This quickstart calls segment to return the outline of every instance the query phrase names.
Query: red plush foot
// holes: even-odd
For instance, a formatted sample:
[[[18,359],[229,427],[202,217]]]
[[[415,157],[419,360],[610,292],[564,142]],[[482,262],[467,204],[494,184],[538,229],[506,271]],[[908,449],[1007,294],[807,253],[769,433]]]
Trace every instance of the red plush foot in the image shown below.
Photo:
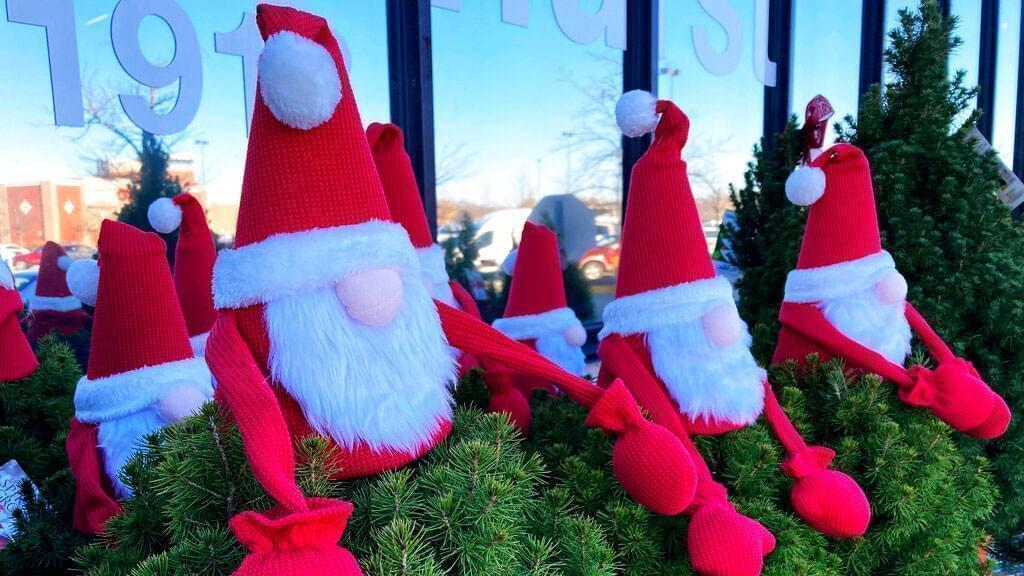
[[[238,576],[361,576],[361,569],[352,554],[338,544],[353,508],[351,504],[341,500],[310,498],[306,500],[309,510],[304,512],[289,512],[277,506],[262,514],[250,511],[238,514],[230,520],[229,525],[239,541],[251,551],[233,575]]]
[[[979,439],[993,439],[999,437],[1005,433],[1011,421],[1011,412],[1003,398],[996,394],[992,408],[988,417],[982,425],[976,428],[966,431],[966,434]]]
[[[775,549],[775,537],[759,523],[736,512],[728,502],[707,503],[696,511],[691,518],[687,535],[687,546],[692,566],[696,572],[705,576],[758,576],[761,572],[764,557]]]
[[[820,446],[811,446],[789,456],[782,466],[786,474],[796,480],[791,491],[791,503],[798,515],[811,527],[828,536],[835,538],[853,538],[862,536],[866,531],[871,519],[870,505],[860,486],[848,475],[828,468],[834,457],[833,450]]]
[[[599,428],[619,436],[613,448],[612,457],[613,470],[624,490],[641,504],[658,514],[675,515],[686,509],[692,501],[696,490],[696,471],[692,460],[679,439],[666,429],[644,419],[635,401],[621,380],[616,380],[591,409],[586,421],[586,426]]]
[[[524,435],[528,434],[532,418],[532,414],[529,403],[524,395],[513,383],[515,376],[512,372],[504,371],[491,371],[484,374],[485,380],[491,393],[488,409],[490,413],[506,413],[511,421]]]

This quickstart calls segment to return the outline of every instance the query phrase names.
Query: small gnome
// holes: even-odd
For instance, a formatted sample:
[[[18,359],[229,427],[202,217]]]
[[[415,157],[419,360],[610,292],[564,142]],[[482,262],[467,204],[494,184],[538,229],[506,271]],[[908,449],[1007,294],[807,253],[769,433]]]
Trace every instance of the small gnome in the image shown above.
[[[34,294],[29,298],[28,307],[31,313],[28,324],[28,338],[33,344],[50,332],[56,332],[63,336],[69,336],[83,330],[89,318],[88,314],[82,309],[82,303],[69,290],[66,280],[66,272],[72,261],[59,244],[49,241],[44,246]]]
[[[206,339],[216,317],[216,311],[213,304],[212,287],[213,266],[216,259],[216,247],[202,205],[192,194],[185,192],[170,198],[162,197],[150,204],[147,215],[152,228],[163,235],[179,230],[175,251],[174,270],[174,283],[180,306],[185,318],[191,344],[197,356],[204,356]]]
[[[433,241],[422,200],[410,159],[404,147],[404,137],[400,128],[393,124],[372,123],[365,131],[392,219],[406,230],[418,256],[424,281],[432,298],[477,318],[481,317],[475,300],[461,284],[449,278],[445,263],[444,249]],[[460,352],[456,355],[461,376],[479,364],[472,355]]]
[[[805,128],[806,161],[787,178],[786,195],[794,204],[810,207],[797,265],[787,276],[784,301],[780,312],[781,330],[772,362],[791,360],[802,362],[809,353],[816,353],[823,359],[841,357],[852,370],[876,373],[897,385],[899,397],[908,404],[925,408],[956,430],[977,438],[990,439],[1003,435],[1012,417],[1005,401],[987,385],[971,364],[955,355],[906,298],[908,286],[890,254],[881,247],[870,168],[862,150],[844,142],[821,151],[823,140],[814,127],[831,108],[823,97],[817,96],[807,107]],[[934,370],[921,366],[903,367],[911,350],[912,331],[917,334],[939,365]]]
[[[18,316],[23,307],[20,295],[15,288],[14,278],[6,263],[0,260],[0,382],[11,382],[25,377],[33,373],[37,367],[37,360],[21,328]]]
[[[689,441],[690,435],[723,434],[752,424],[763,413],[787,453],[782,470],[795,481],[790,497],[795,511],[812,527],[834,538],[863,536],[870,519],[870,507],[860,487],[849,476],[828,468],[835,453],[826,447],[807,445],[779,406],[765,372],[750,353],[751,337],[734,304],[731,284],[717,275],[707,249],[698,212],[681,152],[688,138],[689,120],[675,104],[638,90],[624,94],[615,109],[622,132],[633,137],[655,130],[653,142],[633,168],[624,225],[615,300],[606,305],[599,352],[602,362],[601,382],[621,377],[644,408],[652,414],[654,421],[676,432],[690,449],[699,477],[695,502],[686,512],[691,516],[687,541],[692,567],[701,574],[720,576],[759,575],[764,556],[775,547],[774,537],[759,523],[736,512],[728,501],[725,488],[714,480],[705,462]]]
[[[89,534],[99,533],[109,518],[120,513],[118,499],[131,497],[131,489],[119,478],[122,469],[147,435],[187,417],[213,396],[210,372],[201,358],[196,358],[189,343],[184,320],[176,298],[165,253],[165,244],[156,234],[143,232],[126,224],[108,220],[102,222],[99,240],[99,260],[76,260],[68,270],[68,282],[75,296],[95,308],[88,372],[78,382],[74,396],[75,412],[65,446],[76,484],[74,528]]]
[[[357,561],[338,542],[353,507],[346,501],[305,497],[296,482],[293,440],[314,433],[329,439],[338,479],[366,476],[401,467],[426,453],[450,433],[452,416],[451,383],[456,371],[449,345],[516,370],[549,379],[569,397],[589,408],[588,425],[619,435],[612,454],[612,466],[625,490],[657,513],[676,514],[693,500],[693,465],[678,439],[662,428],[645,420],[625,386],[616,380],[606,391],[566,373],[525,345],[510,340],[465,312],[431,299],[416,252],[407,232],[391,219],[338,45],[323,18],[293,9],[262,4],[257,7],[257,23],[266,43],[258,65],[257,93],[247,154],[234,249],[221,251],[214,269],[213,287],[218,316],[207,343],[206,359],[218,383],[217,397],[237,422],[251,470],[277,506],[265,512],[245,511],[229,521],[234,534],[251,551],[235,574],[301,576],[361,574]]]
[[[511,265],[511,283],[503,317],[494,321],[493,326],[507,336],[531,347],[569,373],[583,375],[585,371],[585,358],[582,348],[587,336],[581,322],[567,305],[557,238],[547,227],[525,222],[520,244],[505,262]],[[526,400],[535,388],[554,392],[555,388],[550,383],[532,376],[512,373],[499,367],[488,367],[484,377],[492,393],[490,410],[508,412],[513,420],[524,431],[528,430],[530,417],[529,406]]]

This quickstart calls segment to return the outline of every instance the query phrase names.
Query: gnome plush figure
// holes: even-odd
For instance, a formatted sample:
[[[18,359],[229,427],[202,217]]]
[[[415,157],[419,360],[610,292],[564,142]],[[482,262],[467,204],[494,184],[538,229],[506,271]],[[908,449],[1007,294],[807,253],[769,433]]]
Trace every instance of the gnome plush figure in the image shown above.
[[[567,395],[590,409],[587,424],[619,436],[612,453],[612,466],[625,490],[657,513],[678,513],[693,500],[693,465],[679,440],[663,428],[645,420],[624,384],[615,381],[606,391],[567,373],[526,346],[509,339],[472,316],[431,298],[416,251],[405,229],[391,218],[336,39],[322,18],[290,8],[259,5],[256,20],[266,43],[258,65],[257,94],[250,135],[234,249],[219,253],[212,282],[218,315],[207,343],[206,359],[218,383],[217,396],[237,422],[253,474],[278,505],[266,512],[245,511],[230,521],[233,532],[251,551],[235,574],[301,576],[360,574],[358,563],[338,542],[353,506],[341,500],[307,498],[296,485],[294,439],[315,433],[331,441],[337,478],[361,477],[400,467],[426,453],[450,432],[452,415],[451,383],[457,369],[448,345],[514,369],[547,378]]]
[[[781,329],[773,363],[788,360],[803,362],[808,353],[816,353],[822,358],[842,357],[850,369],[878,374],[897,385],[899,397],[906,403],[926,409],[958,431],[977,438],[990,439],[1003,435],[1012,417],[1005,401],[984,382],[971,363],[955,355],[907,299],[907,284],[890,255],[881,245],[869,163],[861,149],[842,142],[822,151],[822,139],[815,127],[831,108],[820,95],[808,105],[804,130],[807,152],[804,162],[786,181],[786,196],[797,205],[809,206],[805,230],[796,268],[787,277],[784,302],[780,312]],[[938,364],[934,370],[918,365],[904,368],[911,349],[912,332],[916,333]]]
[[[82,303],[69,290],[66,280],[66,272],[72,261],[59,244],[49,241],[44,246],[34,294],[29,298],[28,307],[30,311],[28,322],[28,339],[33,344],[48,333],[55,332],[62,336],[69,336],[81,332],[86,326],[89,316],[82,308]]]
[[[586,340],[586,332],[577,316],[567,305],[557,238],[553,232],[543,226],[528,222],[524,225],[519,246],[506,261],[512,268],[507,304],[503,316],[493,322],[493,326],[504,334],[529,346],[568,372],[579,375],[585,373],[585,358],[582,347]],[[489,367],[484,376],[491,391],[490,410],[507,412],[521,429],[528,430],[530,415],[527,398],[535,388],[555,392],[551,383],[529,375],[512,373],[500,367]]]
[[[14,278],[6,263],[0,260],[0,382],[9,382],[23,378],[33,373],[37,367],[37,360],[21,328],[18,316],[23,307],[20,295],[15,288]]]
[[[174,283],[180,306],[185,318],[191,344],[197,356],[203,356],[207,337],[216,316],[212,294],[212,280],[213,268],[216,257],[216,247],[202,205],[192,194],[185,192],[170,198],[160,198],[150,204],[147,215],[152,228],[163,235],[179,230],[175,251],[174,270]]]
[[[73,293],[85,303],[95,306],[90,354],[86,375],[79,380],[74,396],[75,412],[65,446],[76,485],[74,526],[84,533],[97,534],[109,518],[121,511],[117,499],[131,497],[131,489],[121,481],[120,472],[146,436],[193,413],[214,395],[209,371],[201,358],[196,358],[189,343],[185,323],[176,298],[162,240],[158,236],[115,221],[103,221],[99,239],[99,260],[76,260],[69,269],[68,278]]]
[[[418,186],[409,156],[404,147],[404,137],[400,128],[393,124],[372,123],[367,129],[366,134],[392,219],[406,230],[415,249],[425,283],[431,296],[435,299],[479,319],[481,316],[475,300],[463,286],[448,276],[443,248],[433,240]],[[471,354],[455,351],[461,376],[479,364]]]
[[[681,153],[688,137],[689,119],[673,102],[655,99],[648,92],[635,91],[624,94],[617,106],[617,117],[624,134],[635,137],[655,130],[653,142],[633,168],[624,225],[615,300],[606,306],[599,353],[602,360],[601,383],[620,376],[656,422],[674,431],[690,449],[699,477],[695,501],[687,512],[690,516],[687,543],[693,568],[701,574],[720,576],[759,575],[763,557],[775,547],[774,537],[756,521],[738,514],[728,502],[725,488],[717,483],[688,438],[693,435],[726,433],[751,424],[763,413],[787,453],[782,470],[795,481],[791,494],[792,507],[809,525],[830,536],[844,538],[863,535],[870,519],[870,507],[861,489],[849,476],[828,468],[835,453],[826,447],[807,445],[781,410],[764,371],[751,355],[749,331],[738,315],[729,281],[717,275],[705,245],[701,224]]]

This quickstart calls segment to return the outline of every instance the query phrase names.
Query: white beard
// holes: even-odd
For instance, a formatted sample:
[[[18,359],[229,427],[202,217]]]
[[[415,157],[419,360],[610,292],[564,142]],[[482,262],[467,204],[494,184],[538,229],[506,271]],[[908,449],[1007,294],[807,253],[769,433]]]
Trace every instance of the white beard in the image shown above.
[[[735,344],[723,349],[708,341],[702,322],[698,319],[657,327],[646,333],[646,342],[655,372],[684,413],[692,420],[703,418],[709,422],[724,421],[735,424],[746,425],[756,420],[763,410],[765,372],[757,363],[749,349],[752,340],[745,324],[741,320],[742,336]]]
[[[439,301],[454,308],[461,310],[461,306],[458,305],[448,280],[443,282],[438,282],[433,284],[434,298]]]
[[[145,446],[144,441],[146,436],[160,430],[169,424],[158,414],[155,404],[135,413],[112,420],[101,422],[97,425],[98,429],[97,441],[103,457],[104,470],[111,482],[117,498],[127,499],[132,497],[132,490],[121,481],[120,474],[124,466],[134,454]]]
[[[862,345],[880,354],[893,363],[903,365],[906,358],[911,352],[912,333],[905,315],[905,304],[901,302],[897,304],[887,305],[879,302],[873,285],[853,295],[822,300],[819,305],[827,320],[843,334]]]
[[[411,454],[430,441],[443,422],[450,420],[452,399],[447,386],[455,379],[456,370],[435,307],[424,284],[418,277],[413,282],[403,277],[405,294],[400,313],[385,327],[366,326],[350,319],[331,287],[279,299],[266,303],[265,316],[270,345],[269,362],[271,374],[299,404],[309,425],[320,434],[330,437],[342,448],[351,449],[362,443],[377,451],[392,449]]]
[[[581,376],[585,373],[585,356],[581,347],[569,345],[562,331],[558,331],[536,338],[535,345],[536,351],[570,374]]]

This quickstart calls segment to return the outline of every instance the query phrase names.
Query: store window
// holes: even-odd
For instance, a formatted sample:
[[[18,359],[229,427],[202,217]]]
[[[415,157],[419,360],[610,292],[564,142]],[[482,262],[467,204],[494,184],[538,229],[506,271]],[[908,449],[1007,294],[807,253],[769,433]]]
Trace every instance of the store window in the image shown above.
[[[1021,0],[1001,0],[998,27],[994,122],[993,127],[993,145],[1006,165],[1012,167],[1013,163],[1015,128],[1017,120],[1016,103],[1018,80],[1018,64],[1021,35]]]
[[[752,156],[753,146],[760,140],[763,131],[764,89],[766,81],[774,84],[774,72],[764,58],[767,47],[767,10],[758,15],[755,0],[732,0],[728,2],[685,2],[663,1],[661,5],[659,96],[674,100],[691,119],[690,137],[683,154],[688,164],[691,185],[696,196],[709,246],[713,247],[724,211],[730,207],[729,185],[742,186],[745,169]]]
[[[491,293],[490,301],[500,301],[504,279],[502,263],[517,244],[526,219],[557,229],[568,277],[580,278],[589,288],[589,298],[569,281],[569,304],[586,320],[600,318],[604,305],[612,299],[618,260],[618,239],[621,216],[621,141],[613,111],[622,89],[622,55],[625,12],[611,10],[616,2],[504,2],[490,0],[474,2],[435,2],[431,13],[435,128],[435,164],[439,241],[444,243],[471,225],[477,254],[473,266]],[[485,314],[499,312],[487,302],[482,305]]]
[[[142,128],[164,127],[169,133],[158,138],[170,155],[169,172],[192,192],[204,199],[213,231],[228,238],[233,233],[246,150],[247,99],[241,54],[248,54],[253,65],[261,42],[252,17],[255,3],[243,0],[135,0],[76,2],[69,0],[52,2],[42,11],[38,0],[12,0],[0,6],[0,123],[0,243],[32,249],[47,240],[94,246],[102,218],[113,217],[128,199],[127,185],[138,170]],[[389,118],[385,2],[336,2],[332,0],[292,1],[296,7],[324,15],[342,42],[364,121]],[[162,66],[171,78],[152,80]],[[125,95],[131,115],[122,107],[120,95]],[[155,84],[153,89],[136,78]],[[155,102],[156,114],[148,110]]]
[[[859,98],[859,85],[860,63],[859,58],[862,11],[863,2],[843,2],[824,5],[818,0],[795,0],[793,7],[793,34],[792,111],[801,123],[806,105],[817,93],[827,97],[835,110],[835,120],[840,120],[848,115],[856,117]],[[834,141],[834,132],[830,130],[827,136],[827,143]]]

